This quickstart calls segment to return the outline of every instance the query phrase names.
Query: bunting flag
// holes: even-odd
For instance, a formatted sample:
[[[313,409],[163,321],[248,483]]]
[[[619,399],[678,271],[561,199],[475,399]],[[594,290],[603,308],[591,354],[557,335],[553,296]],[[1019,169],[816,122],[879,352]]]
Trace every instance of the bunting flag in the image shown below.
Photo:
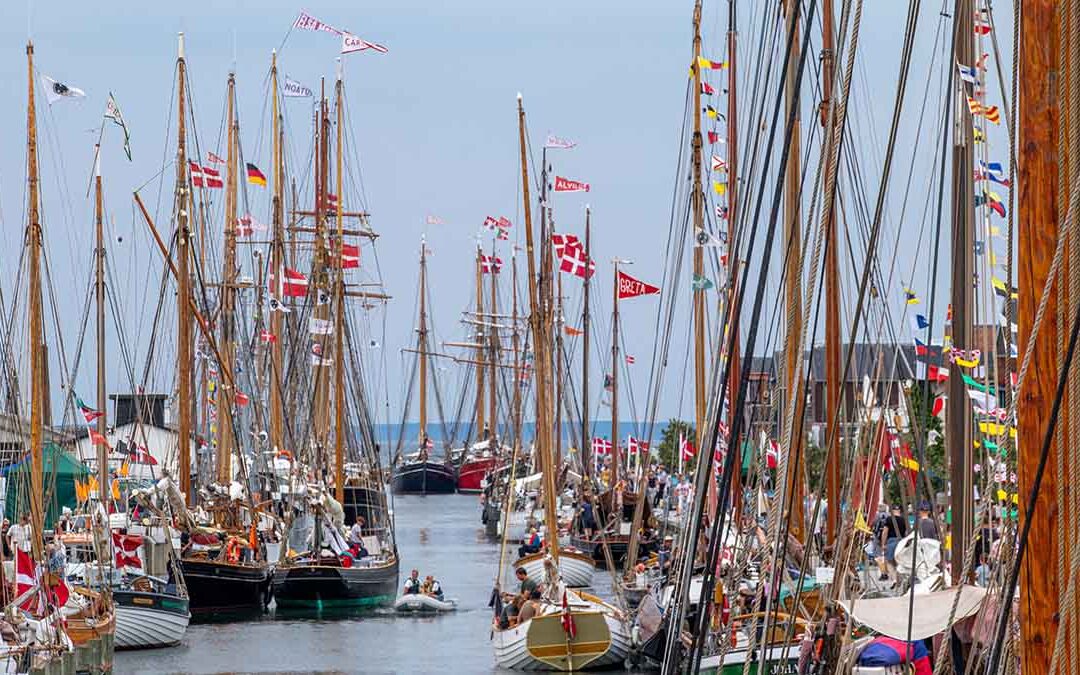
[[[956,65],[960,78],[965,82],[973,84],[977,84],[977,73],[975,69],[957,62]]]
[[[234,396],[234,400],[237,406],[243,407],[247,406],[250,402],[250,398],[243,392],[237,391]]]
[[[86,421],[86,424],[89,425],[99,418],[104,416],[104,412],[95,410],[86,404],[76,395],[76,404]]]
[[[943,394],[936,396],[933,402],[931,411],[933,416],[940,417],[944,411],[945,403],[947,399],[946,395]]]
[[[711,144],[715,144],[721,141],[720,136],[717,132],[713,131],[707,131],[708,142]]]
[[[619,270],[618,274],[617,291],[617,295],[618,299],[626,299],[645,295],[658,294],[661,292],[660,287],[643,282]]]
[[[131,463],[152,466],[156,466],[158,462],[145,446],[129,443],[127,447]]]
[[[577,145],[576,141],[564,138],[561,138],[553,134],[548,134],[544,147],[546,148],[565,149],[569,149],[573,148]]]
[[[911,305],[919,304],[920,301],[916,294],[913,290],[909,288],[905,288],[904,291],[906,304]]]
[[[985,133],[977,128],[973,127],[973,138],[975,143],[977,144],[985,142]]]
[[[129,132],[120,110],[111,91],[107,100],[107,105],[104,117],[111,120],[122,129],[124,136],[124,151],[130,163],[132,159],[130,147],[130,142]]]
[[[45,91],[48,104],[50,105],[62,99],[84,98],[86,95],[84,91],[76,87],[70,86],[56,80],[43,74],[41,77]]]
[[[268,184],[265,175],[259,170],[257,166],[251,163],[246,163],[246,167],[247,181],[252,184],[264,187]]]
[[[688,461],[696,456],[697,450],[693,443],[682,434],[680,432],[680,456],[683,461]]]
[[[635,357],[631,355],[626,355],[625,357],[625,361],[627,365],[634,365],[636,361]]]
[[[290,309],[283,304],[275,297],[271,296],[268,302],[269,311],[273,312],[290,313],[292,309]]]
[[[480,255],[480,261],[481,269],[483,274],[498,274],[501,270],[503,263],[502,259],[496,256]]]
[[[985,107],[982,114],[988,121],[994,124],[1000,124],[1000,111],[998,106],[994,105],[994,106]]]
[[[721,240],[704,229],[700,227],[695,227],[694,247],[718,247],[722,246]]]
[[[572,337],[575,337],[583,335],[583,330],[568,325],[564,325],[563,329],[565,334]]]
[[[972,97],[967,97],[967,102],[969,109],[970,114],[977,115],[982,114],[983,108],[982,104],[976,99]]]
[[[353,245],[342,243],[341,248],[341,265],[342,269],[355,269],[360,267],[360,249],[359,245]]]
[[[201,187],[209,189],[219,189],[223,188],[224,184],[219,171],[209,167],[203,166],[193,161],[189,161],[189,167],[191,182],[194,187]]]
[[[285,76],[282,88],[282,97],[309,98],[313,97],[313,93],[311,89],[302,85],[302,84]]]
[[[218,155],[211,151],[207,151],[207,161],[213,164],[224,164],[226,160],[222,158]]]
[[[275,343],[277,340],[277,336],[273,333],[266,329],[260,331],[259,339],[263,342],[268,343]]]
[[[938,366],[931,365],[927,367],[927,380],[931,382],[941,383],[947,381],[949,374],[948,369],[938,367]]]
[[[1016,287],[1007,287],[1004,281],[996,277],[991,277],[991,284],[996,294],[1001,297],[1007,299],[1018,299],[1018,292]]]
[[[719,181],[714,180],[712,183],[714,190],[718,196],[722,196],[726,194],[726,183]]]
[[[611,453],[612,447],[611,442],[604,438],[594,437],[592,441],[592,450],[595,455],[607,455]]]
[[[280,292],[283,297],[305,297],[308,292],[308,279],[300,272],[284,267],[284,271],[283,278],[280,283]],[[273,271],[271,271],[270,276],[271,291],[277,286],[278,282]]]
[[[589,184],[584,182],[573,180],[558,176],[556,176],[554,187],[554,192],[589,192],[590,188]]]
[[[367,41],[359,37],[343,31],[342,36],[342,42],[341,53],[346,54],[364,51],[370,49],[379,53],[387,53],[389,49],[385,46],[380,44]]]
[[[342,31],[320,21],[306,12],[302,10],[298,18],[294,21],[293,28],[299,30],[328,32],[337,35],[341,35]]]
[[[990,23],[981,12],[976,14],[973,26],[974,34],[982,36],[988,35],[991,31],[992,27]]]
[[[727,62],[722,62],[712,61],[698,55],[697,60],[698,66],[701,68],[714,70],[725,69],[728,67]]]
[[[100,445],[111,449],[108,439],[103,435],[89,428],[88,433],[89,439],[92,445]]]
[[[692,290],[696,292],[709,290],[715,287],[712,281],[706,277],[695,273],[692,279]]]
[[[1001,217],[1005,217],[1006,213],[1004,202],[1000,195],[992,191],[984,191],[987,205],[996,213]]]
[[[707,82],[701,81],[701,93],[705,95],[715,95],[715,90]]]
[[[717,204],[715,207],[715,214],[718,219],[723,220],[727,220],[728,216],[728,210],[726,205]]]
[[[914,320],[915,324],[919,330],[929,328],[929,322],[925,316],[920,314],[914,314]]]
[[[719,156],[714,154],[712,156],[711,171],[727,171],[727,166],[725,161]]]
[[[917,338],[913,338],[915,346],[915,353],[917,357],[923,357],[929,355],[929,350],[925,343],[924,343]]]
[[[712,119],[716,119],[724,117],[715,110],[711,105],[707,105],[705,109],[706,116]]]

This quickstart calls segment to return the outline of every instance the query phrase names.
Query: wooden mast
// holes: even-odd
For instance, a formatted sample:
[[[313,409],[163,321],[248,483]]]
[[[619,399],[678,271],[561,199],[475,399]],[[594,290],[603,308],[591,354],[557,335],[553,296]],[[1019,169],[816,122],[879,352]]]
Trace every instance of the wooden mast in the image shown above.
[[[192,505],[193,496],[191,483],[190,456],[192,437],[192,332],[190,308],[190,273],[189,189],[187,183],[186,126],[186,65],[184,53],[184,36],[181,31],[178,38],[178,57],[177,61],[178,83],[177,103],[178,107],[178,137],[176,171],[177,274],[178,291],[177,296],[178,331],[177,344],[178,414],[178,443],[180,492],[184,495],[187,505]]]
[[[335,174],[337,202],[335,212],[337,231],[337,245],[334,265],[336,290],[334,330],[335,342],[334,356],[335,388],[335,454],[334,458],[335,480],[335,498],[340,503],[344,503],[345,495],[344,454],[345,426],[344,422],[345,402],[344,362],[345,356],[344,345],[345,318],[344,313],[345,287],[343,266],[344,240],[343,214],[344,210],[343,179],[343,78],[342,63],[339,56],[336,89],[336,163]]]
[[[498,334],[495,326],[498,311],[497,296],[497,275],[495,243],[492,243],[491,263],[489,267],[491,280],[490,289],[491,296],[490,303],[491,324],[487,329],[489,335],[490,353],[490,361],[488,379],[488,400],[489,408],[488,412],[489,428],[488,438],[490,452],[494,453],[497,448],[497,380]]]
[[[512,250],[511,257],[511,285],[512,303],[511,320],[513,361],[513,410],[512,414],[513,418],[514,455],[517,456],[520,451],[521,417],[521,389],[523,372],[519,363],[520,341],[518,326],[518,306],[517,283],[518,278],[517,269],[516,250]]]
[[[422,453],[427,451],[427,361],[427,353],[428,349],[427,338],[426,311],[426,242],[422,239],[421,245],[420,268],[420,290],[418,340],[419,364],[419,440]]]
[[[841,392],[841,373],[842,339],[840,325],[841,308],[838,263],[839,239],[835,219],[835,202],[826,195],[825,232],[825,333],[826,424],[824,435],[826,441],[825,456],[832,458],[825,470],[825,491],[828,504],[826,526],[826,546],[834,545],[839,532],[840,518],[841,463],[838,451]],[[832,96],[835,62],[832,0],[822,0],[822,98],[820,116],[827,151],[824,176],[832,175],[837,157],[832,145],[833,133],[829,125],[833,107]]]
[[[785,390],[789,398],[787,407],[795,413],[786,423],[791,429],[786,468],[786,482],[782,501],[787,507],[788,531],[800,542],[805,541],[804,503],[802,497],[803,467],[801,422],[805,406],[803,380],[797,376],[802,357],[802,295],[801,272],[802,255],[800,213],[801,150],[799,102],[794,95],[797,87],[800,35],[798,21],[799,3],[794,0],[785,0],[786,11],[793,28],[785,85],[786,115],[795,114],[790,139],[790,153],[785,176],[786,269],[785,282],[785,303],[788,329],[785,336]]]
[[[694,235],[704,227],[704,195],[702,189],[702,140],[701,117],[702,106],[701,95],[701,70],[699,61],[702,55],[701,38],[702,0],[696,0],[693,15],[693,59],[691,69],[693,76],[692,94],[694,127],[691,144],[692,193],[691,200]],[[692,306],[694,345],[694,371],[696,447],[703,447],[706,407],[706,357],[705,334],[706,329],[705,292],[695,291],[692,296]],[[704,277],[704,248],[696,245],[693,249],[693,272],[695,280]],[[612,446],[617,449],[617,439]]]
[[[738,119],[737,96],[737,27],[736,0],[729,0],[728,56],[727,155],[727,197],[728,231],[727,244],[729,272],[729,329],[735,337],[731,342],[729,388],[728,394],[731,407],[731,416],[742,415],[742,411],[733,409],[738,397],[741,378],[739,328],[739,315],[741,308],[733,305],[738,295],[740,264],[737,246],[738,237],[735,230],[738,186]],[[741,486],[742,444],[738,438],[731,440],[735,447],[728,450],[738,452],[735,469],[731,477],[731,491],[733,508],[738,523],[738,514],[742,514],[742,490]],[[715,504],[709,506],[715,514]]]
[[[272,131],[273,191],[272,206],[273,230],[270,265],[273,282],[270,289],[271,297],[279,303],[283,301],[285,257],[285,233],[283,217],[284,205],[284,174],[282,157],[276,50],[272,54],[271,83],[272,113]],[[284,370],[284,349],[283,312],[271,310],[269,320],[269,330],[273,337],[270,347],[271,356],[269,405],[270,409],[270,445],[274,452],[285,450],[283,414],[282,378]]]
[[[105,413],[107,404],[106,391],[105,346],[105,297],[104,264],[105,252],[103,232],[103,200],[99,145],[96,149],[95,174],[95,273],[97,355],[96,356],[97,376],[96,408],[99,413],[97,420],[97,433],[104,439],[107,431],[107,422]],[[103,505],[110,501],[111,493],[108,462],[109,458],[109,447],[105,444],[97,444],[97,474],[99,503]]]
[[[328,195],[330,128],[328,101],[325,94],[325,83],[323,80],[320,97],[318,143],[316,155],[315,248],[313,271],[316,300],[313,314],[318,321],[329,321],[330,264],[327,237],[327,221],[326,217],[330,202]],[[316,445],[321,459],[319,466],[327,467],[326,454],[330,427],[329,406],[329,386],[330,374],[326,367],[326,359],[329,352],[329,341],[325,335],[314,335],[314,344],[320,360],[314,380],[315,389],[314,418]],[[336,212],[341,210],[340,203],[335,206]]]
[[[233,358],[235,291],[237,206],[237,122],[235,116],[235,73],[229,73],[227,92],[227,131],[225,221],[223,267],[221,292],[220,351],[223,371],[233,373]],[[220,385],[217,394],[218,422],[217,465],[217,484],[228,485],[231,479],[231,463],[233,439],[232,414],[233,387]]]
[[[44,343],[41,292],[40,258],[42,246],[42,225],[40,221],[39,188],[33,61],[33,43],[28,41],[26,50],[28,67],[27,143],[28,166],[28,201],[27,238],[29,250],[29,279],[28,298],[31,395],[30,444],[32,472],[29,498],[32,532],[32,553],[36,561],[42,559],[44,522],[43,455],[43,421],[44,381],[40,374],[43,369],[43,347]]]
[[[549,393],[547,344],[551,337],[546,316],[542,313],[537,281],[537,270],[532,223],[525,129],[525,115],[522,96],[518,94],[519,139],[526,241],[531,331],[535,356],[534,363],[538,417],[536,421],[536,451],[540,461],[540,469],[542,473],[546,537],[549,551],[557,563],[559,554],[554,475],[555,471],[550,442],[551,431],[548,404]]]
[[[591,474],[593,458],[589,420],[589,338],[590,334],[589,319],[589,298],[590,276],[587,272],[583,281],[582,348],[582,386],[581,417],[582,422],[581,437],[581,454],[583,461],[583,472],[586,477]],[[586,205],[585,216],[585,249],[586,261],[592,260],[590,247],[591,241],[591,209]]]
[[[971,114],[957,115],[953,131],[952,170],[953,184],[951,302],[953,314],[952,329],[952,347],[960,349],[971,349],[971,328],[973,301],[972,275],[973,269],[973,246],[971,234],[974,228],[973,161],[973,128]],[[952,568],[952,584],[960,584],[968,575],[964,569],[963,555],[972,536],[973,524],[973,444],[971,405],[965,384],[956,367],[948,382],[948,399],[946,403],[946,436],[950,450],[949,468],[952,506],[951,550],[955,552]],[[961,64],[974,64],[973,3],[969,0],[957,0],[954,14],[956,25],[954,61]],[[956,106],[967,107],[966,83],[953,77]]]
[[[485,382],[486,370],[483,365],[485,348],[482,339],[478,339],[476,351],[477,364],[475,369],[476,381],[476,390],[475,429],[474,438],[479,441],[486,436],[484,398],[485,400]],[[486,335],[486,327],[484,323],[484,310],[482,272],[482,250],[479,242],[477,241],[475,271],[476,308],[478,318],[481,322],[482,335]]]
[[[620,441],[618,426],[618,350],[619,268],[619,259],[615,258],[614,263],[613,292],[612,338],[611,353],[611,408],[612,462],[610,483],[609,488],[614,490],[619,480],[619,468],[621,456]]]
[[[1062,103],[1054,78],[1065,78],[1059,61],[1062,15],[1067,3],[1056,0],[1032,0],[1024,4],[1021,20],[1019,49],[1018,154],[1018,191],[1016,199],[1018,231],[1018,345],[1027,346],[1062,222],[1058,209],[1061,180],[1060,150]],[[1029,449],[1016,455],[1022,525],[1032,519],[1026,556],[1022,560],[1019,581],[1020,668],[1023,673],[1048,673],[1061,618],[1059,601],[1064,580],[1052,573],[1057,559],[1068,554],[1058,540],[1061,511],[1054,497],[1068,479],[1051,469],[1042,475],[1041,496],[1030,513],[1026,506],[1039,464],[1039,453]],[[1018,401],[1018,438],[1040,443],[1045,433],[1046,412],[1054,401],[1058,377],[1059,340],[1066,326],[1056,325],[1063,275],[1060,271],[1046,303],[1045,317],[1031,356],[1032,366],[1025,377],[1023,394]],[[1053,437],[1046,468],[1059,466],[1069,452]]]

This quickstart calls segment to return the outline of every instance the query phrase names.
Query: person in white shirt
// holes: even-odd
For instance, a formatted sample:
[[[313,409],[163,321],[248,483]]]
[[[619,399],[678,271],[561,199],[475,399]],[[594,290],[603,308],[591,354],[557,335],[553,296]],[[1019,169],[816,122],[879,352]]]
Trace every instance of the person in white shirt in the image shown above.
[[[358,516],[355,521],[350,530],[349,537],[349,544],[362,544],[364,519],[362,517]]]
[[[31,539],[33,530],[30,524],[28,515],[23,514],[18,523],[10,527],[8,533],[12,550],[31,551]]]

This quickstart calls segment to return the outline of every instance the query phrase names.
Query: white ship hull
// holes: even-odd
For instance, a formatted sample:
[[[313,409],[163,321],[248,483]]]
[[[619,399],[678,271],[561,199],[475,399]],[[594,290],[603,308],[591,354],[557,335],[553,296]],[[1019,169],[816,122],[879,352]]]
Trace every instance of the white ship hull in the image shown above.
[[[572,588],[578,588],[591,586],[595,565],[591,557],[585,554],[567,551],[560,551],[558,565],[561,578],[566,585]],[[538,584],[542,584],[546,582],[544,567],[545,553],[536,553],[520,559],[514,564],[514,569],[524,567],[529,578]]]
[[[172,646],[178,644],[183,640],[191,615],[151,608],[145,608],[133,606],[116,606],[116,617],[115,649],[139,649]]]

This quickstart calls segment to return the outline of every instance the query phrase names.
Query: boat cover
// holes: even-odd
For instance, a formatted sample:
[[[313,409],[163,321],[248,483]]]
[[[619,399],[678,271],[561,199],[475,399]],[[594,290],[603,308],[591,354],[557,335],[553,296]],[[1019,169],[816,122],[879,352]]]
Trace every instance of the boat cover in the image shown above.
[[[901,640],[908,640],[909,595],[889,598],[841,600],[840,604],[855,620],[880,634]],[[919,640],[944,632],[949,626],[949,618],[957,590],[953,588],[931,593],[914,595],[914,601],[910,639]],[[954,620],[958,622],[973,615],[977,612],[986,596],[986,589],[965,584],[961,589]]]

